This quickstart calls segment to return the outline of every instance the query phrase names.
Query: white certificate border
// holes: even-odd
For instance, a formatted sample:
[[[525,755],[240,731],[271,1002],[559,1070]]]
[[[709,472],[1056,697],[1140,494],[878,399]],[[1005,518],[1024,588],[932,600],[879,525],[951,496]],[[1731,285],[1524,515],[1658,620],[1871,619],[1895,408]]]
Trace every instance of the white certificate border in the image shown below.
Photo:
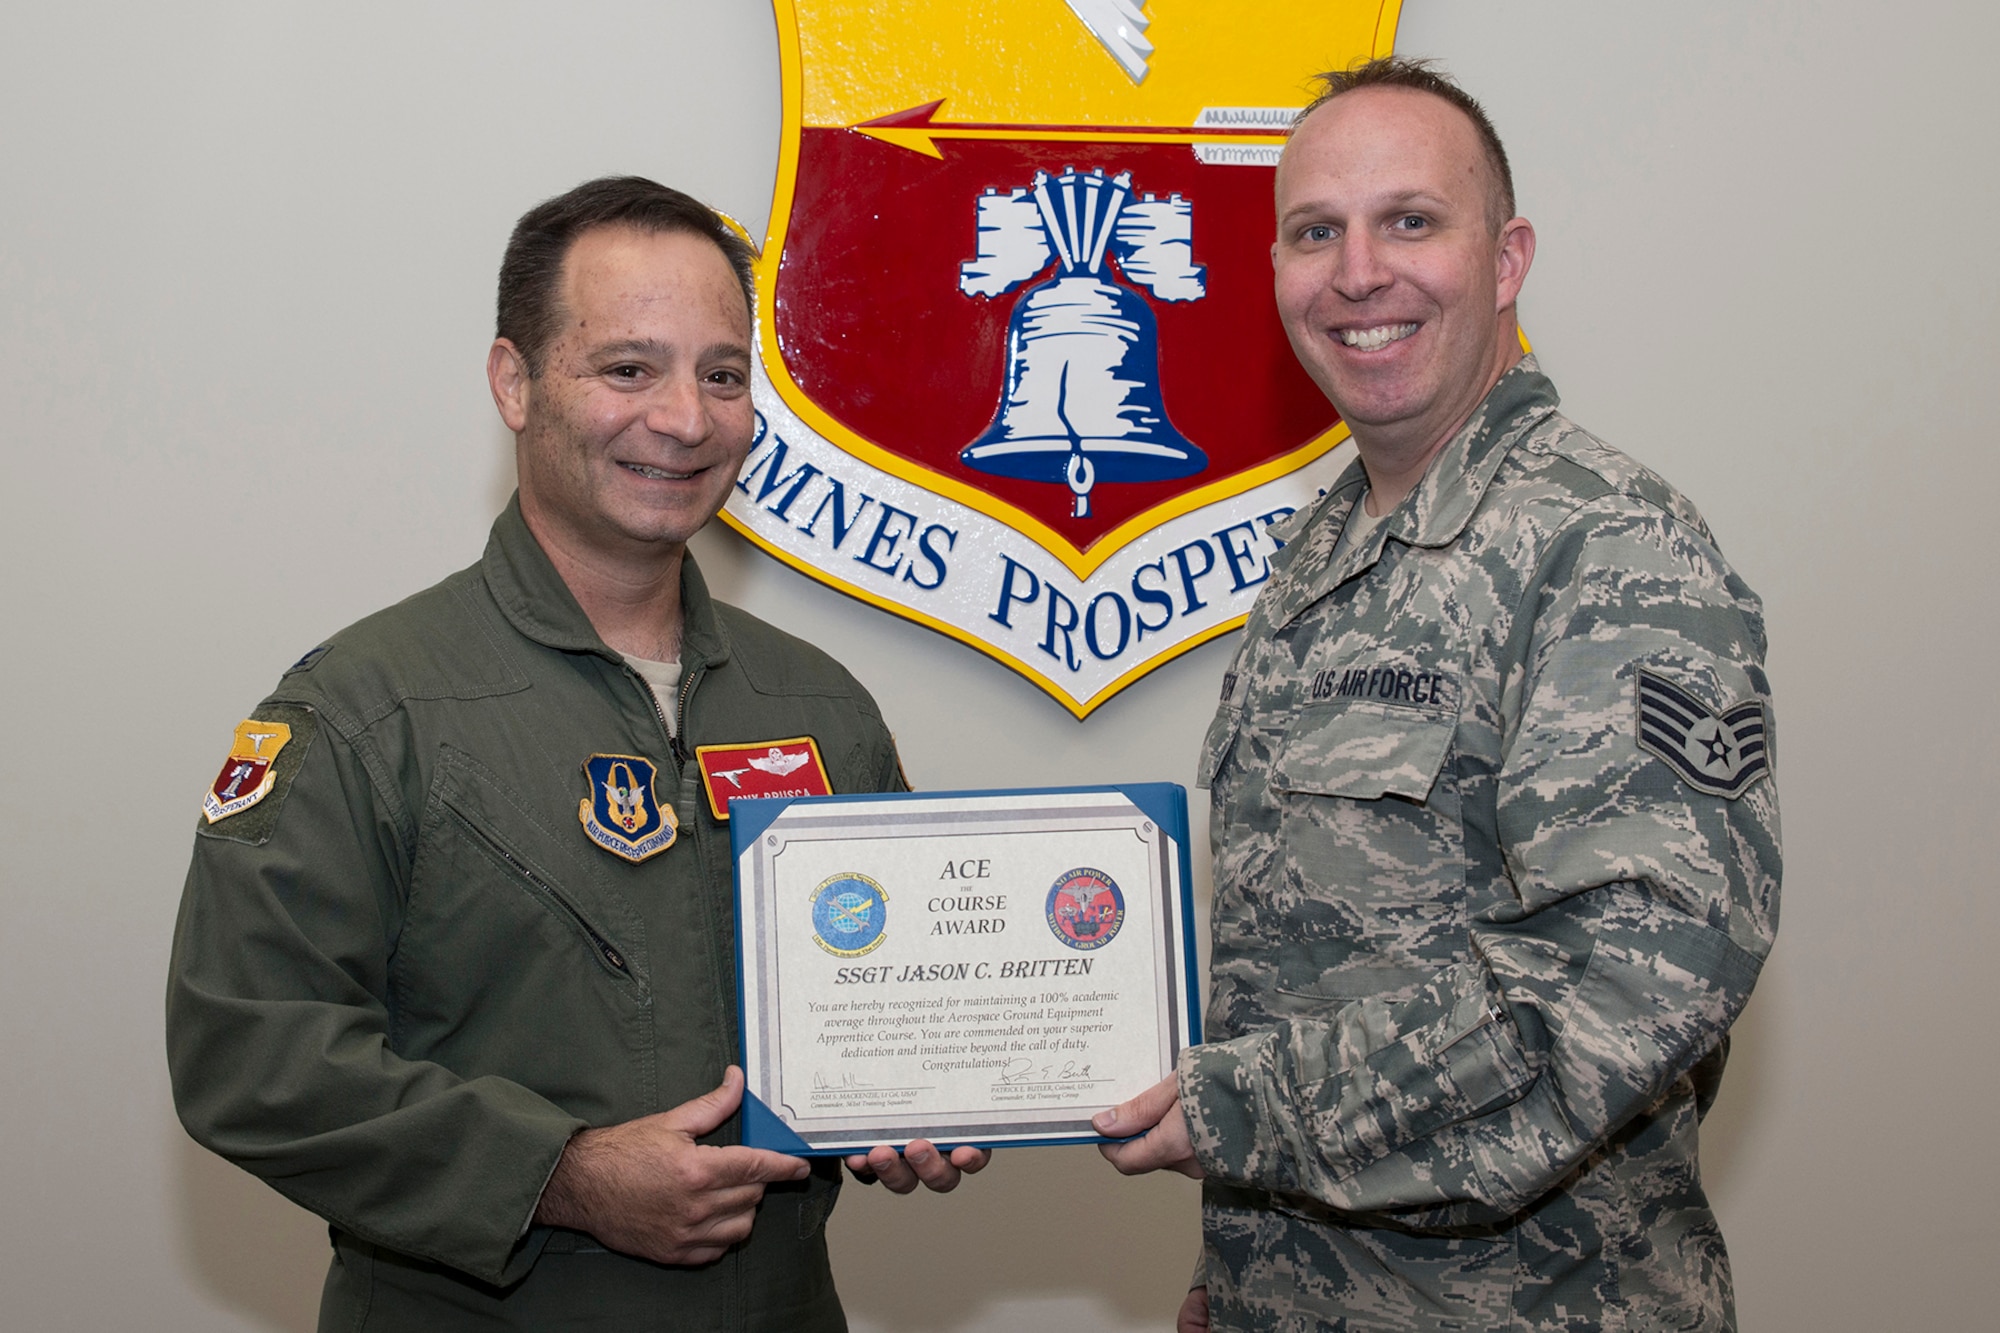
[[[927,1135],[941,1144],[999,1146],[1103,1141],[1088,1122],[1096,1103],[1077,1114],[1052,1117],[1047,1107],[989,1113],[985,1121],[940,1120],[936,1114],[887,1113],[804,1116],[787,1115],[781,1095],[778,1031],[782,979],[777,957],[774,859],[792,841],[861,841],[962,831],[966,833],[1129,831],[1149,845],[1149,892],[1160,915],[1151,942],[1164,979],[1156,1019],[1163,1076],[1172,1070],[1180,1052],[1197,1039],[1184,792],[1165,784],[1147,784],[1176,792],[1178,822],[1162,821],[1118,787],[939,793],[890,793],[792,799],[734,853],[737,896],[738,993],[746,1090],[813,1154],[840,1153]],[[872,831],[859,838],[841,837],[840,831],[861,823]],[[748,815],[747,802],[738,802],[731,811]]]

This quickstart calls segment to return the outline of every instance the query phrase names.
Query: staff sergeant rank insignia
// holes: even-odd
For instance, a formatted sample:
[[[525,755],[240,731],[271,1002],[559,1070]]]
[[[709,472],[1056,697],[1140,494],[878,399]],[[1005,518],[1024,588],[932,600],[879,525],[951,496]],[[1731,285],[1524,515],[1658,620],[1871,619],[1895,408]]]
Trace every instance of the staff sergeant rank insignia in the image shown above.
[[[1689,785],[1705,793],[1734,800],[1770,768],[1766,736],[1766,717],[1763,703],[1759,699],[1735,704],[1716,714],[1693,695],[1660,676],[1642,669],[1637,681],[1638,745],[1666,762]]]
[[[659,804],[654,789],[656,766],[645,758],[617,754],[594,754],[583,764],[591,794],[579,803],[578,815],[588,837],[599,846],[631,862],[640,862],[672,845],[677,837],[677,822],[672,810]]]

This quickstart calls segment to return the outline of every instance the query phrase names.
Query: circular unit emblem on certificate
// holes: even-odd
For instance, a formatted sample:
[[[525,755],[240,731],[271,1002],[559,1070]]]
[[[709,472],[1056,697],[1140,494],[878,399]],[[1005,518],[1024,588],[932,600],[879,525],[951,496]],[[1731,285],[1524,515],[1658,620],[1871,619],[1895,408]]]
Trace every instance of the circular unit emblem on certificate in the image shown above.
[[[1080,867],[1066,872],[1053,885],[1047,898],[1046,919],[1054,935],[1067,946],[1080,950],[1094,950],[1110,942],[1118,932],[1124,916],[1124,904],[1121,892],[1110,876],[1094,868]]]
[[[886,922],[886,892],[872,879],[856,873],[842,873],[826,879],[812,894],[811,911],[815,942],[829,953],[846,958],[858,957],[875,949],[883,941]]]

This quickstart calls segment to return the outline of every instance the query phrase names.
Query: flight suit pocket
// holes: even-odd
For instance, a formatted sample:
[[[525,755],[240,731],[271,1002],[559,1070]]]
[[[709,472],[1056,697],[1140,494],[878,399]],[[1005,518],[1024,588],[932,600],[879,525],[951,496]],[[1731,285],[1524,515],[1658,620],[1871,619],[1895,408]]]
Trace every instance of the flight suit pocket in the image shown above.
[[[636,921],[621,903],[598,886],[573,851],[562,848],[560,838],[485,765],[448,745],[443,747],[425,819],[425,834],[456,831],[504,866],[504,878],[587,940],[596,959],[622,978],[632,978],[635,968],[610,940]]]
[[[642,968],[643,935],[637,917],[563,849],[554,832],[481,763],[450,747],[443,747],[421,824],[403,924],[392,959],[393,1038],[401,1055],[441,1062],[465,1078],[490,1073],[530,1087],[594,1123],[644,1113],[650,1107],[650,1000]],[[622,1067],[637,1076],[606,1104],[601,1099]]]

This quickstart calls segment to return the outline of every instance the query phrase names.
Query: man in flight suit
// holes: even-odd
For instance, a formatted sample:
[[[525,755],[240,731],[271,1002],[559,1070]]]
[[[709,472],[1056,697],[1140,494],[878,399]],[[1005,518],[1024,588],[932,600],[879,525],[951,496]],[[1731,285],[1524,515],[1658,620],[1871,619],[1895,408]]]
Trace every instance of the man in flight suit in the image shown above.
[[[1729,1027],[1745,1005],[1777,926],[1779,843],[1762,611],[1690,503],[1663,480],[1562,417],[1553,386],[1520,347],[1515,304],[1535,251],[1497,137],[1476,102],[1420,64],[1387,59],[1325,78],[1326,94],[1297,120],[1276,176],[1275,296],[1296,353],[1350,426],[1359,458],[1322,498],[1273,531],[1287,542],[1250,618],[1201,757],[1215,856],[1213,990],[1206,1044],[1186,1051],[1175,1076],[1099,1119],[1120,1170],[1176,1169],[1204,1179],[1204,1262],[1182,1311],[1182,1328],[1388,1330],[1729,1329],[1735,1325],[1727,1255],[1698,1178],[1696,1126],[1716,1095]]]
[[[724,802],[695,755],[702,745],[790,747],[837,793],[902,789],[894,746],[873,699],[820,651],[710,597],[685,543],[721,508],[751,445],[751,251],[709,208],[649,180],[594,180],[531,211],[517,226],[504,259],[488,379],[501,416],[516,436],[519,486],[478,564],[338,634],[294,665],[246,723],[204,805],[175,940],[166,1013],[175,1100],[191,1135],[329,1221],[335,1250],[322,1301],[321,1329],[844,1329],[823,1240],[839,1167],[740,1146],[730,850]],[[985,1154],[918,1143],[849,1160],[893,1189],[951,1189]]]

